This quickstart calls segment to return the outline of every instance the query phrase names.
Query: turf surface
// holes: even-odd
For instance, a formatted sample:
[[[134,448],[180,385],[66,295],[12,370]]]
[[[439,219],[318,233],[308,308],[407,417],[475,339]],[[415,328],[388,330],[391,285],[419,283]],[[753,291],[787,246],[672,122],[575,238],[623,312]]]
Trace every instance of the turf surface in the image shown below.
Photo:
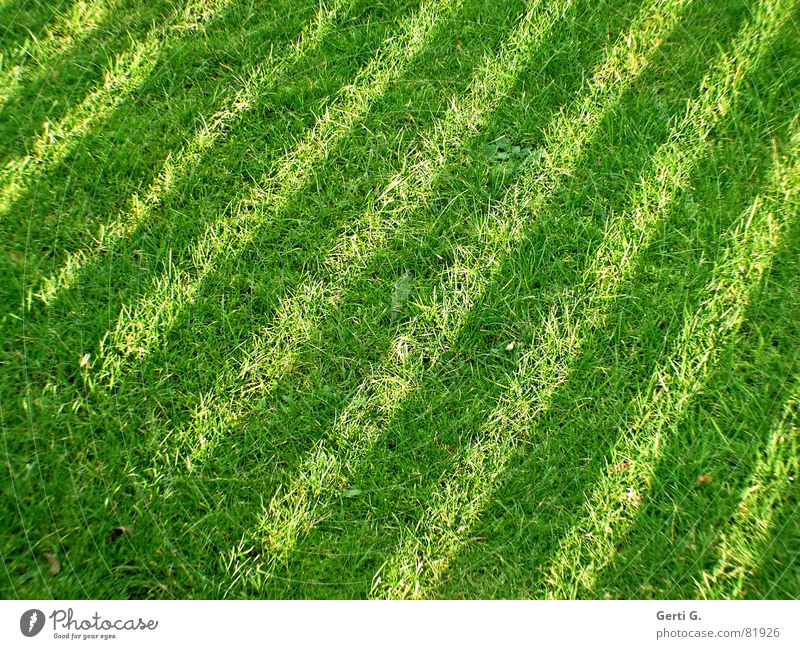
[[[792,598],[800,596],[800,359],[800,2],[789,0],[400,0],[250,1],[4,0],[0,5],[0,311],[1,596],[77,598]]]

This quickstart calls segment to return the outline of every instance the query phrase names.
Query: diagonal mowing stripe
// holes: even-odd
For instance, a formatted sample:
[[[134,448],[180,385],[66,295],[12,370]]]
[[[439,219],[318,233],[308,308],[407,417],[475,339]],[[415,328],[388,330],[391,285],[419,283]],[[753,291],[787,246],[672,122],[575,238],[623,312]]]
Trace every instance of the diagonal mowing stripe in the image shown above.
[[[76,2],[65,16],[48,30],[47,34],[42,39],[35,39],[25,50],[31,62],[17,64],[0,73],[0,109],[9,101],[23,82],[37,80],[50,73],[52,65],[59,59],[88,39],[100,26],[108,22],[119,0],[108,2],[104,0],[97,0],[91,3]]]
[[[242,119],[262,95],[278,85],[287,69],[300,61],[318,46],[335,25],[338,16],[350,0],[335,0],[330,7],[321,7],[312,22],[303,28],[295,45],[283,56],[268,64],[257,65],[250,70],[241,88],[231,97],[225,98],[215,113],[194,132],[188,142],[173,156],[168,157],[143,195],[133,194],[128,205],[113,222],[103,226],[95,249],[81,250],[71,255],[58,271],[42,281],[35,295],[46,304],[53,302],[60,292],[69,288],[79,273],[103,247],[111,248],[135,232],[170,191],[184,179],[205,154],[209,152],[235,122]]]
[[[118,56],[113,66],[106,72],[102,86],[89,93],[79,105],[52,127],[46,124],[42,133],[33,141],[31,153],[10,161],[0,175],[0,181],[4,183],[0,193],[0,223],[19,194],[35,176],[51,170],[70,153],[83,136],[105,119],[128,97],[137,92],[149,77],[158,59],[158,54],[174,37],[169,33],[182,12],[176,11],[164,27],[153,31],[144,39],[136,43],[128,50]],[[201,1],[193,3],[190,7],[198,7],[210,14],[220,14],[232,0],[215,0],[210,3]]]
[[[380,420],[391,415],[423,374],[423,366],[411,353],[397,372],[376,370],[363,381],[356,394],[337,420],[332,434],[340,451],[336,457],[327,451],[323,442],[308,455],[297,476],[283,493],[276,494],[269,504],[254,535],[270,550],[269,565],[286,558],[300,535],[312,528],[327,499],[361,461],[381,433],[373,415],[378,411]],[[680,0],[665,3],[655,0],[643,6],[632,29],[617,41],[604,62],[596,71],[588,92],[567,111],[559,115],[550,125],[552,148],[543,172],[522,186],[511,189],[507,203],[512,204],[515,193],[543,191],[578,159],[582,148],[605,113],[644,66],[645,60],[654,49],[661,34],[668,32],[677,21],[677,12],[685,3]],[[484,278],[492,269],[485,264],[497,256],[488,251],[486,255],[478,255],[485,267],[475,270],[475,282],[450,287],[445,291],[458,305],[454,310],[460,313],[453,336],[469,310]],[[492,244],[503,250],[511,243],[523,224],[512,222],[518,214],[512,207],[508,214],[497,213],[498,235]],[[530,14],[510,42],[529,42],[547,35]],[[235,580],[241,572],[250,541],[245,538],[229,559]],[[519,60],[511,67],[518,72],[525,62],[524,54],[512,50],[505,55]],[[500,84],[513,81],[497,60]],[[271,570],[270,565],[256,567],[263,572]],[[444,332],[443,337],[451,338],[450,332]]]
[[[247,245],[259,231],[280,218],[284,209],[305,186],[320,163],[337,144],[368,112],[374,102],[406,67],[422,48],[440,20],[459,6],[462,0],[438,0],[424,4],[420,10],[402,21],[395,38],[359,72],[354,82],[318,119],[312,131],[300,144],[282,158],[274,172],[267,176],[234,206],[235,221],[226,220],[224,228],[216,221],[210,225],[188,256],[199,261],[196,271],[181,276],[171,271],[157,281],[157,285],[132,309],[124,308],[114,329],[108,331],[101,344],[100,356],[104,349],[134,349],[140,361],[156,347],[182,310],[191,304],[206,278],[215,270],[222,255],[229,255]],[[127,354],[106,354],[102,361],[102,380],[112,386],[126,370],[130,361]],[[159,327],[152,327],[154,322],[164,323]]]
[[[554,597],[575,597],[578,589],[590,590],[599,571],[613,560],[616,544],[635,519],[640,498],[644,498],[654,475],[654,466],[660,455],[660,443],[698,392],[718,359],[721,349],[732,342],[759,281],[770,265],[775,251],[789,224],[790,214],[776,217],[771,210],[760,210],[761,200],[757,198],[739,221],[739,227],[727,237],[726,253],[715,266],[714,278],[707,288],[708,300],[694,318],[685,322],[683,331],[668,356],[670,360],[655,371],[648,383],[648,392],[639,395],[633,404],[634,420],[629,433],[616,443],[610,454],[610,466],[624,458],[633,458],[631,465],[624,473],[609,471],[603,475],[587,498],[585,515],[562,539],[546,570],[546,580]],[[765,31],[772,31],[775,24],[764,26]]]
[[[417,524],[414,535],[405,540],[376,576],[372,593],[376,597],[423,597],[428,588],[434,585],[465,541],[471,526],[492,494],[521,437],[527,435],[535,417],[547,408],[561,381],[578,356],[584,337],[605,317],[608,304],[607,295],[613,294],[629,273],[637,253],[646,244],[653,227],[662,216],[673,195],[681,186],[705,146],[705,137],[729,108],[734,85],[733,70],[740,79],[757,63],[760,57],[743,58],[752,44],[754,26],[750,25],[738,35],[732,64],[724,54],[719,58],[707,80],[704,96],[693,104],[671,138],[655,155],[655,184],[642,181],[636,209],[614,222],[615,236],[607,236],[606,241],[627,241],[626,249],[621,252],[602,246],[587,273],[592,292],[567,314],[553,313],[544,327],[543,342],[521,359],[519,369],[509,381],[510,386],[488,418],[478,440],[467,449],[465,458],[453,472],[458,478],[452,480],[431,499],[435,504]],[[542,197],[536,195],[522,201],[536,214],[543,206]],[[762,26],[774,33],[778,25],[770,23]],[[508,411],[506,404],[512,404],[519,415]],[[767,50],[762,41],[759,52],[762,56]]]

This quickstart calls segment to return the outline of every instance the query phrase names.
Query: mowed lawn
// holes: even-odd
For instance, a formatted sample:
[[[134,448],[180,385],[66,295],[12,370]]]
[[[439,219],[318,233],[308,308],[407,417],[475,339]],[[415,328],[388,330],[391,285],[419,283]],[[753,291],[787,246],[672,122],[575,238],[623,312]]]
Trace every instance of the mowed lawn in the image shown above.
[[[18,598],[796,598],[800,588],[800,0],[181,0],[0,0],[0,554],[0,597]]]

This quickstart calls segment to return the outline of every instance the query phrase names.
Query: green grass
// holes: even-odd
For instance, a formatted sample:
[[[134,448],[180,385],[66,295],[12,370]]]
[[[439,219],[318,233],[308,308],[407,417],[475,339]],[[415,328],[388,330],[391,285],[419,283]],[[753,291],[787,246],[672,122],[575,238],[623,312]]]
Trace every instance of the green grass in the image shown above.
[[[231,0],[135,3],[125,0],[72,2],[8,0],[0,5],[0,412],[2,476],[0,596],[26,598],[362,598],[794,598],[800,596],[800,360],[800,3],[788,0],[559,0],[555,2],[512,0],[326,0],[325,4]]]

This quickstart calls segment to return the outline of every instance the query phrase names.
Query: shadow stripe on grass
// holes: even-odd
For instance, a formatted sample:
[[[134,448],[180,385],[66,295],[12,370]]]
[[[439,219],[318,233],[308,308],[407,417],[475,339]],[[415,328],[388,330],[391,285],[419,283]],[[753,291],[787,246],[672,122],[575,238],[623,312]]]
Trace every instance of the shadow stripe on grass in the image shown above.
[[[431,202],[433,189],[439,179],[441,169],[463,151],[466,138],[480,128],[508,88],[509,58],[523,58],[518,51],[518,43],[505,43],[500,55],[492,61],[485,61],[475,75],[465,96],[452,99],[445,115],[419,136],[422,146],[411,154],[415,161],[412,169],[396,172],[378,192],[377,206],[370,206],[346,232],[329,246],[322,265],[326,275],[302,286],[298,293],[282,299],[273,322],[254,335],[252,344],[245,349],[235,372],[221,376],[213,394],[227,393],[228,409],[214,414],[230,425],[239,415],[243,400],[271,391],[282,375],[289,371],[297,355],[318,329],[322,320],[337,308],[342,298],[363,275],[389,240],[401,233],[409,213],[420,210]],[[547,14],[538,30],[542,35],[559,16]]]
[[[730,523],[722,529],[718,563],[711,574],[703,573],[695,595],[696,599],[739,599],[748,595],[746,589],[754,571],[767,556],[775,537],[781,530],[777,528],[777,523],[784,514],[787,525],[798,513],[798,505],[791,509],[784,504],[799,472],[800,442],[798,438],[798,404],[800,400],[800,390],[796,383],[782,409],[780,417],[768,436],[756,449],[756,465],[748,481],[744,496],[738,505]],[[787,563],[785,571],[796,570],[796,566]],[[772,597],[768,591],[762,597]]]
[[[165,42],[169,41],[169,21],[164,25],[153,29],[146,38],[118,57],[114,65],[106,71],[103,86],[90,93],[79,106],[77,115],[65,116],[51,132],[49,125],[33,144],[33,153],[10,161],[0,175],[3,185],[0,191],[0,223],[5,224],[7,214],[14,206],[20,193],[28,190],[26,184],[37,172],[42,173],[55,166],[69,153],[76,140],[86,134],[96,119],[102,120],[109,116],[124,99],[138,89],[146,81],[153,69],[156,54]],[[22,400],[23,406],[28,406],[27,394]],[[49,519],[55,519],[52,509],[49,509]],[[41,568],[37,566],[40,579],[44,578]],[[21,518],[20,522],[24,529],[24,522]],[[25,535],[28,539],[28,532],[26,528]],[[5,425],[3,431],[5,439]]]
[[[649,589],[659,588],[670,597],[771,597],[750,577],[761,560],[754,548],[768,549],[769,526],[779,527],[781,518],[790,510],[792,471],[796,471],[796,441],[792,437],[792,382],[796,383],[798,368],[797,341],[797,264],[793,254],[800,225],[795,185],[800,178],[798,126],[796,115],[787,155],[780,154],[782,141],[774,138],[771,144],[772,178],[750,208],[760,216],[742,221],[747,230],[766,221],[781,238],[780,247],[771,259],[736,326],[736,338],[719,351],[715,365],[682,416],[662,440],[658,463],[649,481],[651,495],[633,525],[623,531],[613,559],[596,577],[594,591],[617,592],[621,575],[629,575]],[[746,260],[730,274],[748,272],[750,262]],[[721,276],[717,290],[725,290],[726,276]],[[701,517],[691,518],[688,513],[702,508]],[[745,530],[754,533],[751,548]],[[791,593],[790,584],[774,584]],[[797,577],[786,573],[781,577],[789,581]],[[645,564],[644,557],[659,557]]]
[[[218,119],[210,127],[206,126],[192,142],[187,151],[185,151],[181,160],[186,161],[198,159],[201,155],[209,150],[214,142],[213,137],[224,131],[225,124],[224,119],[232,115],[223,111],[217,115]],[[175,180],[176,175],[169,166],[169,160],[167,161],[167,167],[158,179],[164,181],[160,186],[156,183],[156,188],[163,190],[160,196],[151,194],[147,197],[152,200],[148,207],[152,207],[159,199],[164,197],[164,192],[171,187],[169,183]],[[24,367],[25,379],[29,390],[33,387],[28,379],[28,371],[27,360],[30,353],[36,348],[37,344],[46,344],[46,336],[40,342],[33,339],[26,341],[23,335],[22,340],[23,350],[22,359]],[[31,409],[27,408],[27,399],[31,397],[29,392],[28,398],[23,398],[23,410],[25,410],[25,416],[29,419],[28,423],[32,432],[38,423],[30,418]],[[327,24],[323,18],[329,17],[324,11],[318,17],[318,21],[315,25],[321,28]],[[299,43],[295,46],[298,49],[292,51],[300,54],[304,51],[301,46],[303,42],[302,38]],[[188,5],[185,9],[187,16],[191,14],[192,5]],[[32,330],[30,325],[23,320],[22,324],[24,329],[26,324],[28,324],[27,333]],[[57,299],[63,296],[59,294],[52,297],[53,302],[57,303]],[[65,560],[65,567],[73,568],[69,564],[68,556]],[[174,41],[165,36],[165,42],[170,43]],[[34,444],[36,435],[32,433],[31,437]],[[153,50],[154,56],[158,53],[159,49],[157,48]],[[173,28],[175,25],[173,24],[165,28],[165,30]],[[208,7],[204,5],[205,10],[211,11],[212,7]],[[81,334],[84,335],[89,332],[82,331]],[[41,465],[37,462],[36,464],[41,470]],[[51,513],[51,517],[55,521],[55,516]],[[42,485],[47,483],[42,478]],[[24,519],[19,521],[24,526]],[[29,301],[27,312],[31,306]],[[138,204],[134,198],[134,205]],[[9,325],[14,326],[13,321]],[[194,143],[198,145],[193,148]],[[291,56],[286,58],[291,60]],[[247,97],[242,98],[247,100]],[[216,128],[216,131],[211,130]],[[105,242],[110,244],[110,241]],[[25,313],[25,308],[22,313]],[[48,316],[52,314],[47,313]],[[66,448],[64,452],[66,455]]]
[[[124,248],[121,237],[116,237],[129,209],[143,209],[138,200],[152,201],[145,208],[151,212],[161,209],[161,218],[179,193],[192,192],[193,172],[202,167],[199,155],[191,160],[196,164],[178,174],[169,151],[194,146],[191,135],[183,136],[190,106],[192,124],[186,128],[203,138],[204,132],[224,128],[226,123],[207,125],[211,115],[216,118],[242,108],[228,103],[241,81],[233,66],[238,55],[219,45],[223,33],[230,43],[246,40],[242,33],[254,23],[237,23],[237,4],[232,4],[225,13],[201,24],[201,35],[190,29],[187,35],[167,38],[153,65],[153,72],[135,93],[129,93],[103,123],[85,133],[65,158],[48,172],[31,180],[30,187],[20,195],[4,221],[9,236],[0,246],[9,253],[0,260],[0,270],[10,267],[12,281],[0,288],[0,300],[18,308],[31,320],[35,318],[42,299],[53,312],[65,306],[55,300],[57,291],[63,303],[75,296],[63,296],[70,288],[76,293],[106,271],[112,257],[117,262],[125,259]],[[303,6],[293,5],[294,11],[282,11],[276,7],[258,17],[259,35],[269,37],[270,48],[282,49],[295,34],[295,26],[307,15]],[[170,190],[157,196],[160,205],[153,204],[153,191],[163,189],[158,173],[176,175],[169,181]],[[245,53],[246,69],[262,58],[260,53]],[[139,238],[147,238],[139,227]],[[138,241],[125,241],[133,247]],[[80,274],[73,266],[82,266]]]
[[[538,555],[538,545],[542,536],[541,530],[551,526],[551,521],[558,519],[558,510],[564,511],[569,505],[580,507],[580,487],[570,488],[570,480],[575,484],[584,484],[585,480],[580,475],[589,471],[579,471],[580,483],[573,482],[577,479],[569,474],[572,467],[554,464],[542,467],[532,459],[528,464],[528,470],[519,474],[515,486],[516,491],[525,489],[530,480],[531,491],[537,493],[539,498],[545,499],[539,508],[532,499],[538,497],[533,495],[526,505],[529,509],[528,518],[518,515],[509,514],[507,523],[502,527],[503,514],[497,508],[503,505],[513,510],[517,505],[511,489],[506,495],[504,504],[494,502],[495,510],[492,520],[497,524],[487,525],[473,533],[481,539],[475,541],[475,546],[485,546],[485,550],[477,550],[469,556],[473,563],[467,563],[466,559],[460,563],[463,571],[458,579],[463,579],[465,584],[471,576],[485,581],[487,591],[491,593],[491,585],[489,575],[495,574],[498,585],[502,578],[506,578],[506,586],[513,583],[518,590],[514,591],[522,596],[542,596],[542,591],[538,590],[539,586],[531,585],[529,590],[522,590],[522,585],[530,581],[529,576],[538,574],[539,567],[531,557],[526,555],[524,561],[520,561],[521,565],[512,567],[510,561],[513,555],[508,552],[501,552],[502,547],[494,536],[498,531],[516,535],[516,539],[523,548],[532,550]],[[628,398],[624,393],[625,384],[618,379],[619,389],[612,384],[613,392],[608,396],[612,401],[611,406],[605,403],[606,397],[599,399],[591,395],[605,394],[604,386],[595,384],[592,388],[583,389],[579,378],[572,378],[573,386],[566,396],[561,395],[559,407],[562,413],[571,413],[568,421],[565,415],[554,414],[548,417],[549,424],[537,426],[538,430],[551,433],[556,440],[562,438],[568,443],[572,444],[572,448],[565,448],[562,454],[557,451],[553,451],[554,456],[562,455],[566,461],[578,468],[580,457],[589,462],[600,456],[597,444],[577,444],[569,441],[568,428],[564,424],[572,425],[576,433],[580,432],[580,426],[590,432],[592,437],[603,435],[608,425],[613,431],[617,426],[617,421],[623,430],[627,430],[625,400],[629,398],[632,402],[635,394]],[[757,112],[761,112],[761,91],[758,84],[752,90],[751,83],[746,77],[737,81],[736,102],[736,110],[732,112],[726,120],[727,125],[721,137],[747,135],[735,147],[733,143],[728,147],[731,157],[725,158],[720,156],[721,164],[735,167],[739,165],[743,168],[735,173],[724,173],[721,177],[713,166],[705,171],[699,170],[695,173],[703,178],[709,189],[706,197],[714,202],[714,191],[729,193],[748,183],[748,159],[740,154],[751,151],[748,147],[752,144],[754,137],[761,141],[755,142],[759,147],[769,149],[768,141],[774,129],[779,130],[775,113],[769,113],[763,116],[754,116],[752,107],[742,110],[743,95],[749,95],[748,102],[753,103],[753,96],[758,102]],[[622,356],[615,361],[614,357],[595,351],[594,356],[581,362],[584,368],[582,375],[584,381],[588,377],[602,377],[602,368],[588,369],[589,364],[609,364],[607,375],[632,373],[635,378],[637,370],[643,369],[641,355],[633,355],[629,358]],[[686,222],[682,229],[690,231],[682,233],[679,227],[671,237],[673,243],[681,248],[685,245],[680,237],[687,237],[687,246],[694,241],[690,239],[693,229],[701,230],[702,221],[702,228],[714,235],[714,211],[723,211],[728,209],[721,200],[719,207],[714,203],[714,209],[696,215],[697,226],[691,227],[691,221]],[[675,304],[675,300],[681,301],[681,278],[673,276],[679,284],[675,286],[664,285],[664,305]],[[639,304],[642,294],[636,295],[637,282],[631,282],[628,290],[624,292],[627,301],[632,302],[636,300],[636,307],[631,310],[641,313],[647,313],[647,319],[651,319],[646,307]],[[627,475],[629,462],[636,462],[635,457],[622,458],[618,456],[619,463],[615,464],[613,460],[609,460],[610,472]],[[762,84],[765,76],[769,79],[768,71],[780,65],[779,61],[770,57],[759,64],[759,79]],[[769,96],[779,96],[792,88],[791,79],[784,79],[782,83],[768,89]],[[528,451],[537,454],[549,446],[555,447],[559,443],[542,441],[544,436],[539,436],[540,442],[529,444]],[[711,244],[706,244],[699,240],[695,242],[696,250],[711,253],[713,259],[715,236],[710,236]],[[573,562],[572,572],[580,571],[590,563],[588,558],[580,562]],[[631,335],[632,342],[646,338],[645,326],[637,327],[638,336]],[[675,254],[676,250],[662,243],[660,255]],[[482,570],[478,565],[473,565],[476,554],[483,557],[484,563]],[[628,575],[624,578],[630,588],[632,582],[638,585],[637,577]],[[700,305],[696,307],[689,305],[685,307],[688,319]],[[594,345],[602,346],[605,340],[604,336],[598,336]],[[791,39],[790,30],[782,29],[781,36]],[[674,224],[662,226],[661,230],[673,232]],[[639,575],[648,571],[648,564],[640,565]],[[624,354],[630,350],[617,343],[616,348]],[[760,166],[765,166],[770,158],[768,150]],[[640,534],[637,539],[637,548],[645,540],[644,535]],[[599,560],[603,561],[607,554],[601,551],[596,553]],[[664,578],[674,578],[675,572],[665,571]],[[655,296],[650,309],[658,313]],[[590,416],[580,416],[578,411],[585,411],[588,407]],[[663,556],[665,551],[661,547],[656,556]],[[614,397],[621,406],[616,408],[613,403]],[[592,406],[592,401],[603,404],[599,407]],[[716,145],[717,135],[709,140]],[[590,540],[586,538],[584,542],[587,548],[590,544]],[[588,596],[586,591],[581,591],[580,597]],[[551,490],[552,497],[547,493],[548,483]],[[649,597],[653,591],[642,591]],[[646,282],[649,277],[645,272],[643,277]],[[663,595],[666,591],[662,589],[656,591]],[[620,331],[625,324],[620,320]],[[643,555],[645,559],[654,557],[650,555]],[[588,403],[578,397],[585,396]],[[689,256],[697,259],[698,253]],[[656,317],[652,315],[652,323],[656,321]],[[452,593],[453,589],[447,589],[446,593]],[[630,377],[625,377],[630,386]],[[725,218],[720,219],[723,223],[728,220]],[[636,494],[632,492],[631,497],[636,498]],[[625,596],[632,596],[629,590]],[[596,591],[593,596],[597,596],[600,591]],[[450,579],[454,584],[457,578]],[[524,490],[520,495],[525,498]],[[501,561],[505,561],[506,565],[502,566]],[[518,511],[524,511],[521,505]],[[565,563],[564,570],[569,570]],[[574,591],[570,596],[577,596]],[[575,456],[574,463],[570,458]],[[751,70],[751,78],[755,76]],[[691,275],[687,271],[687,279]],[[607,338],[613,338],[610,333]],[[515,570],[517,575],[511,575]],[[455,591],[459,592],[457,584]],[[630,352],[636,351],[631,347]],[[701,260],[705,256],[700,254]],[[622,502],[629,505],[631,502]],[[663,332],[666,337],[668,332]]]
[[[800,473],[800,446],[798,412],[800,390],[796,376],[785,378],[794,382],[779,418],[766,440],[754,440],[756,462],[743,495],[730,522],[721,530],[718,566],[698,585],[696,598],[732,599],[742,597],[754,570],[763,562],[780,530],[775,527],[783,514],[786,527],[798,514],[800,505],[796,505],[793,511],[784,503]],[[795,161],[793,181],[797,187],[800,165]],[[793,368],[798,373],[798,351],[795,349]],[[798,568],[787,562],[786,571]],[[787,248],[791,249],[794,240],[788,239]],[[800,148],[800,138],[796,138],[796,147]],[[772,596],[768,591],[763,597]],[[788,182],[788,193],[792,191]]]
[[[0,22],[3,26],[0,30],[0,38],[1,52],[5,58],[6,54],[26,47],[30,43],[31,34],[35,35],[44,32],[61,16],[68,12],[76,0],[58,0],[38,3],[34,11],[26,12],[30,4],[24,0],[4,0],[0,5]]]
[[[273,596],[296,598],[319,597],[319,591],[306,587],[321,585],[340,588],[349,597],[353,596],[352,585],[367,586],[363,592],[365,596],[375,569],[362,581],[353,580],[348,573],[366,574],[374,558],[395,534],[394,527],[402,526],[401,521],[406,514],[396,508],[413,499],[417,487],[427,474],[433,473],[436,454],[440,449],[442,428],[437,428],[438,422],[432,422],[428,428],[430,438],[418,444],[414,437],[414,430],[405,430],[399,420],[407,413],[401,412],[386,423],[382,412],[374,411],[371,423],[375,429],[385,429],[365,458],[356,465],[356,472],[346,466],[340,471],[341,491],[332,493],[330,501],[319,507],[313,533],[300,541],[274,577],[280,583],[272,585]],[[414,295],[413,307],[421,316],[402,328],[403,333],[390,345],[372,345],[364,358],[353,359],[354,369],[347,375],[347,384],[359,372],[375,374],[374,366],[399,365],[407,363],[409,354],[422,360],[425,367],[422,385],[414,387],[413,396],[426,409],[435,408],[447,418],[442,427],[451,429],[463,419],[462,403],[442,404],[440,399],[431,401],[424,388],[430,388],[433,374],[440,380],[442,367],[453,367],[448,360],[460,346],[441,332],[448,332],[446,321],[450,310],[447,291],[434,284],[432,307],[428,290],[423,291],[424,298]],[[409,239],[408,243],[396,242],[401,251],[414,249],[413,257],[431,258],[422,265],[445,265],[445,275],[451,275],[447,283],[458,284],[474,266],[465,256],[470,249],[474,251],[473,258],[484,264],[496,251],[491,237],[480,233],[491,230],[497,225],[494,219],[494,199],[489,200],[490,209],[484,214],[486,204],[475,197],[474,203],[459,200],[456,209],[450,209],[449,201],[444,213],[434,218],[432,224],[425,221],[416,224],[416,229],[403,234],[403,240]],[[338,318],[340,324],[353,323],[353,337],[373,337],[372,328],[385,325],[370,308],[360,306],[371,281],[364,279],[362,288],[348,298],[346,309]],[[552,38],[557,41],[566,36],[562,46],[572,52],[583,51],[584,45],[573,50],[569,38],[570,30],[590,31],[593,17],[608,15],[608,6],[592,6],[574,16]],[[628,27],[638,6],[634,4],[626,6],[617,19],[597,28],[612,42],[620,30]],[[314,346],[320,350],[313,358],[303,358],[306,368],[327,361],[333,354],[321,347],[327,339],[333,343],[337,336],[335,326],[330,325],[318,336]],[[585,52],[571,67],[579,70],[592,68],[593,58],[602,59],[604,48],[589,40],[586,46],[593,55],[586,60]],[[551,106],[545,102],[533,112],[542,115],[541,124],[528,122],[521,130],[532,133],[537,132],[546,125]],[[524,95],[529,92],[537,94],[547,89],[550,71],[541,70],[542,87],[540,91],[527,84],[508,93],[514,96]],[[447,226],[446,212],[452,212],[456,220],[474,212],[476,216],[467,218],[463,227]],[[486,127],[490,134],[483,139],[491,139],[491,134],[498,125],[502,124],[506,133],[517,127],[513,119],[506,124],[489,123]],[[335,459],[337,455],[336,440],[329,437],[326,441],[328,454]],[[557,68],[563,65],[562,55],[551,49],[549,53]],[[327,368],[325,378],[336,383],[340,373]],[[586,82],[582,72],[577,72],[576,87],[584,87]],[[565,101],[578,93],[571,89],[560,94]],[[487,306],[483,297],[472,312],[484,310]],[[403,421],[414,427],[425,425],[416,421],[410,422],[407,415]],[[426,242],[440,238],[442,242],[438,247]],[[406,484],[397,483],[401,475],[409,477]],[[419,436],[426,439],[425,428],[419,428]],[[388,478],[393,483],[385,487],[381,481]],[[417,281],[424,281],[428,271],[424,271]],[[559,83],[569,86],[571,82],[559,78]],[[454,189],[451,181],[445,188],[453,193]],[[336,590],[330,587],[325,595],[330,596]],[[365,514],[365,521],[358,520],[359,513]],[[615,5],[612,13],[619,11],[621,6]],[[439,454],[439,464],[447,464]],[[376,512],[384,512],[384,517],[375,516]],[[318,398],[319,405],[324,405],[324,399]],[[432,271],[437,275],[442,270],[437,268]],[[384,347],[391,349],[384,357]],[[430,352],[430,362],[423,359]],[[414,337],[420,338],[419,343],[414,343]],[[624,113],[624,109],[616,108],[617,112]],[[378,269],[373,264],[373,275]],[[356,596],[362,596],[358,587]],[[423,250],[415,251],[420,244]],[[458,260],[451,264],[454,255]],[[613,120],[609,115],[604,121]],[[586,153],[587,159],[594,156]],[[409,407],[408,401],[402,410]],[[460,391],[462,386],[454,386]]]
[[[632,522],[624,519],[611,559],[592,573],[594,578],[576,589],[578,596],[630,597],[634,594],[623,588],[623,582],[641,583],[640,592],[647,596],[657,591],[669,598],[769,598],[774,587],[791,594],[791,579],[797,580],[796,566],[790,561],[777,581],[754,583],[752,574],[766,558],[774,539],[769,539],[771,527],[779,534],[791,520],[792,473],[796,468],[796,443],[788,417],[795,406],[790,388],[797,375],[797,353],[778,358],[782,367],[762,367],[751,357],[760,344],[751,337],[732,341],[718,353],[717,363],[682,415],[660,439],[658,464],[652,469],[641,510]],[[765,318],[758,303],[752,300],[740,327],[762,332]],[[760,298],[785,293],[766,278],[753,293]],[[769,273],[788,263],[785,244],[774,256]],[[797,330],[770,330],[773,322],[765,323],[776,341],[783,336],[797,338]],[[797,233],[796,221],[782,243],[792,245]],[[719,388],[715,380],[727,374],[729,381]],[[772,309],[769,320],[779,312]],[[773,445],[779,438],[784,445]],[[738,407],[733,417],[730,409]]]
[[[231,405],[224,403],[220,405],[216,404],[217,396],[213,391],[208,394],[208,398],[203,397],[197,405],[197,412],[194,418],[199,430],[192,432],[191,439],[204,444],[209,440],[214,440],[208,447],[215,452],[201,454],[202,462],[193,463],[193,467],[202,470],[204,474],[190,473],[194,478],[186,481],[184,486],[193,493],[202,491],[195,485],[202,481],[213,490],[216,479],[211,479],[221,469],[225,476],[220,477],[220,481],[231,481],[232,485],[241,485],[240,471],[224,464],[223,460],[216,457],[220,452],[228,456],[231,452],[238,453],[239,447],[247,433],[247,426],[241,415],[250,411],[250,418],[258,418],[260,407],[253,404],[253,399],[261,394],[254,394],[252,389],[246,394],[223,395],[226,399],[230,396],[233,401]],[[308,433],[314,433],[321,429],[322,423],[311,430],[296,431],[302,438],[300,442],[294,437],[295,444],[299,446],[304,442]],[[178,464],[180,457],[171,458],[165,449],[165,456],[159,456],[159,464]],[[293,237],[287,240],[278,233],[281,248],[292,246]],[[219,543],[215,539],[221,535],[218,529],[214,534],[209,535],[208,543],[213,544]],[[177,457],[179,442],[175,442],[173,434],[169,442],[170,448],[174,449]],[[236,388],[237,371],[231,368],[229,377]],[[254,467],[261,466],[258,459],[252,456],[249,459],[249,464]],[[223,440],[220,451],[216,449],[220,436]],[[404,207],[398,211],[403,215],[411,207]],[[226,526],[229,521],[218,521],[218,526]],[[576,84],[580,82],[581,73],[576,73]],[[252,260],[259,260],[260,255],[251,255]],[[213,515],[229,519],[217,511]],[[209,460],[213,460],[213,466],[206,469]],[[386,225],[393,227],[393,220],[389,219]],[[375,128],[370,123],[364,129]],[[310,347],[316,347],[315,341],[311,342]],[[209,299],[215,299],[214,294],[210,294]],[[187,511],[185,515],[190,516],[193,512]],[[191,529],[201,526],[192,524]],[[358,172],[347,169],[350,174]],[[327,250],[326,243],[320,247]],[[283,435],[283,424],[279,435]],[[263,380],[272,379],[267,375]],[[487,61],[491,61],[493,57],[487,57]],[[152,513],[154,520],[157,513]],[[239,417],[234,420],[228,417]],[[322,417],[327,420],[327,414]],[[241,264],[237,261],[234,266]],[[301,287],[303,291],[309,290]],[[207,288],[203,293],[209,292]],[[501,71],[503,66],[498,66]],[[433,146],[432,143],[425,146]],[[398,236],[403,235],[402,231]]]

